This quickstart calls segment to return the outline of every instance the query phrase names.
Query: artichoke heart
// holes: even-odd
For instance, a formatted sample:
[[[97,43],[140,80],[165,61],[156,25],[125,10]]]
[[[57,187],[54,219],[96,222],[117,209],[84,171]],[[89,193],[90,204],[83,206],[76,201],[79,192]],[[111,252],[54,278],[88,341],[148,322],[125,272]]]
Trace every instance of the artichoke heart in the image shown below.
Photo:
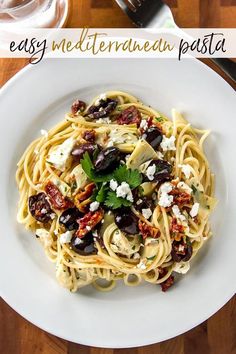
[[[157,159],[158,159],[157,153],[154,150],[146,141],[141,139],[142,140],[139,140],[133,152],[127,161],[127,167],[133,169],[138,169],[140,166],[141,165],[150,160]]]

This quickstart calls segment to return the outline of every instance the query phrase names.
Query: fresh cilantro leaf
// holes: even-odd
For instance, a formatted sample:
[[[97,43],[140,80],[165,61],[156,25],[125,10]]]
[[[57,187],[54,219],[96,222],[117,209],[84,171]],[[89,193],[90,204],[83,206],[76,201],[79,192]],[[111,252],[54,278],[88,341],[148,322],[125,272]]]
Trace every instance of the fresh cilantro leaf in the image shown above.
[[[119,184],[123,182],[127,182],[129,185],[131,189],[133,189],[140,185],[142,181],[142,177],[138,170],[134,170],[128,169],[126,165],[121,165],[123,166],[120,166],[115,170],[113,174],[114,178]]]
[[[80,162],[84,171],[89,178],[91,180],[97,183],[98,182],[105,182],[111,180],[113,175],[111,174],[104,174],[104,175],[96,173],[95,169],[94,171],[94,166],[92,161],[87,151],[85,153],[83,156],[83,157]]]
[[[106,206],[113,209],[117,209],[123,206],[131,206],[132,203],[129,201],[123,198],[117,197],[115,192],[113,191],[109,191],[107,195],[107,197],[105,203]]]
[[[108,190],[108,186],[107,186],[104,184],[103,183],[100,189],[99,189],[96,197],[96,201],[98,201],[100,203],[104,202],[106,199],[107,192]]]
[[[158,122],[163,122],[164,119],[161,117],[155,117],[155,120]]]
[[[92,180],[94,179],[94,173],[93,171],[94,167],[89,155],[88,152],[84,152],[86,153],[83,156],[83,157],[80,162],[84,171],[88,177]]]

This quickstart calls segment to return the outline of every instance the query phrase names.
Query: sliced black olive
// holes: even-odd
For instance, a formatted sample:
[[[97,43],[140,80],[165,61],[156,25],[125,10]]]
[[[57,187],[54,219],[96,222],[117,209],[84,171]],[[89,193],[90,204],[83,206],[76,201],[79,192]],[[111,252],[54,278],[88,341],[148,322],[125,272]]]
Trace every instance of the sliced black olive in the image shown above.
[[[134,235],[139,233],[138,222],[138,218],[129,210],[130,211],[125,211],[122,209],[120,210],[119,210],[115,217],[115,222],[119,229],[124,232],[130,235]]]
[[[148,176],[145,176],[145,180],[148,181],[159,182],[170,179],[172,170],[172,165],[168,162],[164,160],[160,160],[160,159],[158,160],[154,160],[149,164],[148,168],[154,165],[155,165],[155,172],[153,176],[153,179],[149,179]]]
[[[86,143],[82,145],[78,145],[74,147],[71,153],[74,159],[79,162],[80,160],[83,156],[85,152],[87,152],[92,156],[95,151],[98,147],[96,144],[88,143]]]
[[[93,105],[90,107],[89,108],[87,113],[87,117],[93,119],[97,119],[101,118],[106,117],[116,108],[118,102],[115,100],[108,98],[105,100],[101,99],[99,103],[99,105]]]
[[[59,223],[63,225],[68,230],[73,230],[78,228],[78,224],[76,221],[77,219],[83,215],[77,208],[68,208],[70,209],[66,209],[61,215],[59,219]]]
[[[29,210],[31,214],[37,221],[45,223],[49,221],[51,219],[51,215],[53,212],[48,201],[47,202],[47,197],[45,193],[42,192],[35,195],[29,197],[28,206],[29,204]]]
[[[101,151],[100,151],[94,163],[95,169],[100,172],[101,171],[102,172],[108,169],[109,168],[110,169],[115,168],[120,159],[120,150],[115,147],[109,147],[105,149]]]
[[[148,208],[152,209],[153,207],[153,205],[152,200],[151,200],[146,197],[142,197],[142,200],[141,198],[137,198],[139,199],[135,201],[135,209],[138,209],[136,210],[141,211],[143,209],[150,209]]]
[[[146,130],[142,136],[154,149],[158,147],[160,144],[162,140],[163,136],[162,132],[157,128],[153,126]]]
[[[81,238],[74,236],[72,237],[71,242],[71,246],[73,250],[77,253],[81,255],[87,255],[94,254],[98,251],[97,250],[94,245],[94,242],[92,233],[90,233],[85,236],[86,237]]]
[[[187,239],[186,243],[182,241],[173,241],[172,245],[172,249],[171,254],[172,258],[175,262],[179,262],[183,261],[184,262],[188,261],[191,257],[193,252],[192,246],[190,241]]]

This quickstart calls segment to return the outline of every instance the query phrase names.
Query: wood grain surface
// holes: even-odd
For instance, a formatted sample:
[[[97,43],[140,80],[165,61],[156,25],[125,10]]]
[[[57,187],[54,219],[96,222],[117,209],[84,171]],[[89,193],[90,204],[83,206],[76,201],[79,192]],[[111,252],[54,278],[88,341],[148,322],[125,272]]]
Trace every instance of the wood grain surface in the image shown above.
[[[1,299],[0,304],[0,354],[236,354],[236,297],[233,297],[226,305],[207,321],[188,332],[171,340],[145,347],[128,349],[105,349],[83,346],[66,341],[49,334],[33,325],[24,319],[13,310]],[[180,27],[236,27],[236,0],[164,0],[170,5],[176,21]],[[71,11],[68,20],[67,27],[133,27],[131,22],[113,0],[71,0]],[[27,59],[0,59],[0,86],[27,64]],[[208,59],[202,60],[222,76],[236,89],[236,85],[230,80]]]

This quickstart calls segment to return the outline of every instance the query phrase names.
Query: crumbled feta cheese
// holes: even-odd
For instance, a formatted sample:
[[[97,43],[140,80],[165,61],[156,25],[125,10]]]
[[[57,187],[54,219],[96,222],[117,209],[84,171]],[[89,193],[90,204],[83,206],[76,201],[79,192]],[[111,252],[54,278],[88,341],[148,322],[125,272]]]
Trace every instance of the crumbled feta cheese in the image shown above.
[[[99,105],[101,100],[106,100],[107,99],[107,95],[104,93],[102,93],[95,102],[94,105],[97,106]]]
[[[189,179],[191,174],[191,166],[188,164],[179,164],[178,167],[182,169],[182,171],[187,179]]]
[[[174,151],[176,150],[175,144],[175,140],[176,140],[175,136],[172,136],[169,138],[164,135],[163,134],[163,138],[162,141],[160,145],[164,152],[165,151],[169,151],[167,150]]]
[[[116,182],[113,178],[110,182],[110,188],[114,191],[117,189],[118,185],[117,180]]]
[[[39,154],[39,150],[37,149],[35,149],[34,152],[37,156]]]
[[[58,231],[56,230],[54,230],[54,234],[57,236],[58,235]]]
[[[163,159],[164,156],[163,153],[162,153],[159,151],[156,152],[157,154],[158,159]]]
[[[142,214],[144,217],[145,218],[148,220],[152,215],[152,212],[150,208],[145,208],[147,209],[142,209]]]
[[[138,260],[136,259],[140,259],[140,254],[138,253],[134,253],[133,258],[133,259]]]
[[[184,245],[181,245],[180,243],[178,250],[179,252],[183,252],[185,249]]]
[[[190,194],[192,193],[192,189],[184,182],[182,182],[182,181],[178,183],[177,186],[178,188],[182,189],[188,193]]]
[[[52,220],[55,219],[56,215],[55,213],[51,213],[50,216],[50,217]]]
[[[106,124],[110,124],[111,122],[110,118],[108,117],[103,117],[105,118],[100,118],[96,120],[96,123]]]
[[[36,236],[38,236],[42,242],[43,242],[45,247],[51,246],[52,242],[52,240],[49,232],[46,230],[42,228],[38,229],[36,229],[35,234],[36,232]]]
[[[160,193],[159,198],[158,204],[163,207],[168,207],[172,204],[173,200],[173,196],[168,194],[168,193],[172,191],[173,187],[171,183],[167,182],[163,184],[162,184],[159,190]]]
[[[48,162],[53,164],[55,167],[56,168],[62,171],[64,171],[66,166],[66,163],[70,155],[75,143],[75,140],[72,138],[70,138],[66,140],[53,151],[49,154],[49,156],[47,160]]]
[[[91,231],[91,227],[90,226],[86,226],[86,229],[89,231]]]
[[[46,214],[47,213],[47,209],[46,208],[42,208],[41,211],[42,214]]]
[[[138,205],[140,205],[142,202],[142,200],[140,199],[135,203]]]
[[[142,259],[137,265],[136,267],[142,270],[145,270],[146,268],[146,259]]]
[[[165,183],[163,183],[160,187],[160,193],[168,193],[172,191],[173,189],[173,185],[171,183],[167,182]]]
[[[133,202],[133,197],[129,184],[125,182],[122,182],[121,185],[118,186],[116,192],[117,197],[119,197],[126,198],[128,201]]]
[[[194,203],[194,206],[193,204],[192,208],[190,212],[190,216],[193,218],[197,216],[199,209],[200,204],[198,203]]]
[[[60,243],[62,244],[69,243],[71,241],[74,231],[66,231],[66,232],[61,234],[60,239]]]
[[[127,154],[125,157],[125,161],[127,162],[131,155],[132,154]]]
[[[96,230],[95,229],[92,233],[92,234],[94,237],[98,237],[98,231]]]
[[[147,174],[148,179],[152,181],[154,179],[154,175],[156,171],[156,167],[154,163],[153,165],[149,166],[146,171],[146,176]]]
[[[140,124],[140,128],[144,129],[145,131],[148,127],[148,125],[147,120],[143,119],[144,120],[141,120]]]
[[[176,218],[182,221],[186,220],[185,216],[182,214],[181,213],[179,207],[176,205],[175,204],[172,208],[172,210]]]
[[[174,271],[181,274],[185,274],[189,271],[190,267],[190,262],[181,262],[179,263],[175,263],[174,268],[173,266],[173,271]]]
[[[48,137],[48,133],[45,129],[41,129],[40,132],[43,137],[47,138]]]
[[[90,211],[92,211],[92,212],[97,210],[99,207],[100,203],[96,201],[95,201],[91,203],[90,206]]]

